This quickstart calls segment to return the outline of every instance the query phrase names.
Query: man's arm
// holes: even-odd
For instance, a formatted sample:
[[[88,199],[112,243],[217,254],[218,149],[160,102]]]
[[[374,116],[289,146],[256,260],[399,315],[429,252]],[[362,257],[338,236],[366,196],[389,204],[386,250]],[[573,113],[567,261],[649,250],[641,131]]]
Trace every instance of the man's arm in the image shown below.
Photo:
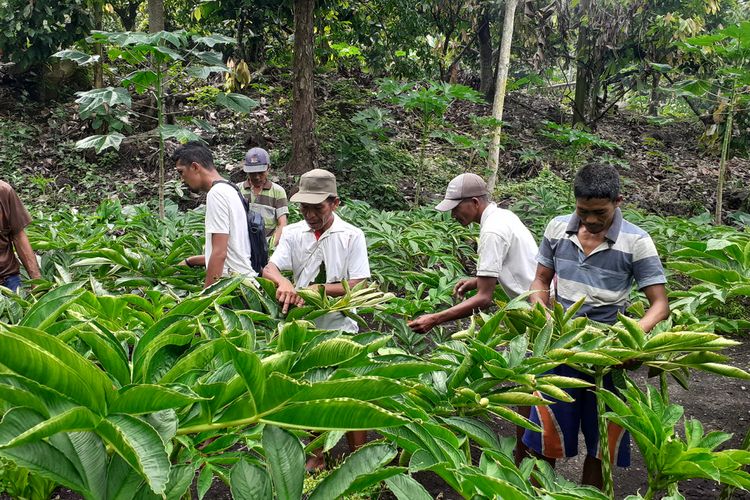
[[[274,231],[272,238],[274,247],[277,246],[283,229],[287,224],[288,219],[287,215],[283,215],[277,218],[277,225]]]
[[[341,282],[337,282],[335,283],[330,283],[322,285],[311,285],[310,289],[311,288],[315,288],[320,286],[324,287],[326,295],[336,297],[345,295],[345,291],[343,286]],[[352,288],[364,280],[364,277],[359,279],[354,279],[348,280],[349,288]]]
[[[22,229],[13,236],[13,244],[20,260],[31,279],[37,279],[41,278],[41,275],[36,258],[24,229]]]
[[[535,277],[530,286],[530,291],[534,292],[530,295],[529,300],[531,304],[540,303],[546,307],[550,307],[550,293],[551,285],[555,274],[555,270],[538,263]]]
[[[649,302],[650,306],[644,315],[639,321],[639,323],[644,332],[648,332],[659,322],[668,318],[670,314],[666,289],[663,284],[655,284],[642,289]]]
[[[470,316],[476,309],[484,309],[492,304],[494,291],[497,284],[497,277],[477,277],[477,294],[446,310],[436,313],[423,315],[409,322],[408,326],[418,333],[426,333],[436,326],[446,322]]]
[[[292,282],[282,275],[278,267],[274,263],[270,262],[263,268],[262,277],[271,281],[277,286],[276,295],[276,299],[282,306],[282,313],[285,315],[291,305],[301,306],[305,303],[297,293]]]
[[[204,288],[208,287],[219,279],[223,275],[224,265],[226,260],[229,236],[229,234],[217,233],[211,233],[211,255],[206,265],[206,275],[204,283]]]

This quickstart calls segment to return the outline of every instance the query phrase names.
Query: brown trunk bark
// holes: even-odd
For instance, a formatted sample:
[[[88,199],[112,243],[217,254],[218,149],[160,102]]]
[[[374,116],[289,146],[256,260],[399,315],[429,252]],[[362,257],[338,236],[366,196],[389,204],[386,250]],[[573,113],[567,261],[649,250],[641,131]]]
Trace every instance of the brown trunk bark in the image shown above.
[[[651,91],[650,96],[648,108],[648,114],[651,116],[657,116],[659,112],[659,91],[660,73],[657,72],[653,74],[652,79]]]
[[[125,31],[133,31],[135,28],[135,24],[138,8],[141,3],[140,1],[132,1],[127,4],[119,8],[115,6],[112,6],[118,15]]]
[[[103,59],[104,53],[102,44],[96,44],[94,51],[98,58],[97,62],[93,66],[93,70],[94,88],[104,88],[103,77]],[[99,4],[93,4],[94,12],[94,26],[96,30],[102,30],[102,13],[103,5]]]
[[[314,92],[313,79],[314,57],[314,14],[315,0],[294,0],[294,16],[295,28],[293,62],[293,94],[291,139],[292,143],[292,154],[287,167],[289,173],[300,174],[317,167],[317,146],[314,135],[315,114],[314,109]]]
[[[149,30],[150,33],[155,33],[164,30],[165,23],[164,18],[164,5],[163,0],[148,0],[148,8]]]
[[[573,110],[573,124],[581,123],[586,124],[591,116],[591,109],[589,100],[590,88],[592,85],[590,69],[588,65],[589,59],[587,40],[588,40],[588,28],[581,24],[579,31],[576,54],[576,81]]]
[[[489,13],[485,10],[480,20],[479,26],[477,30],[477,36],[479,41],[480,83],[480,87],[479,92],[489,101],[492,97],[492,92],[494,72],[493,67],[493,54],[492,41],[490,29],[490,18]]]

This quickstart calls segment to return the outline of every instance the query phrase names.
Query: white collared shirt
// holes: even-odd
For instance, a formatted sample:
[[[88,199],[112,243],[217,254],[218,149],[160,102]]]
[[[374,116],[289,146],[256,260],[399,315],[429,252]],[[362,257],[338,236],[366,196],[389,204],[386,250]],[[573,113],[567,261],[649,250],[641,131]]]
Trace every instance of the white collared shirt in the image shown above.
[[[344,221],[334,213],[334,220],[330,228],[316,240],[314,232],[304,220],[287,226],[283,229],[280,240],[269,261],[282,271],[292,271],[294,284],[296,289],[304,288],[314,282],[320,271],[321,265],[324,265],[326,274],[325,283],[336,283],[346,280],[365,279],[371,277],[365,237],[362,230]],[[337,321],[327,315],[315,322],[319,328],[334,329],[342,329],[348,331],[357,331],[356,322],[337,313],[338,318],[345,321]]]
[[[511,299],[528,291],[535,275],[537,262],[536,257],[538,249],[533,236],[520,219],[511,211],[497,207],[496,203],[491,203],[485,208],[480,221],[480,235],[478,249],[478,260],[476,276],[481,277],[495,277]]]

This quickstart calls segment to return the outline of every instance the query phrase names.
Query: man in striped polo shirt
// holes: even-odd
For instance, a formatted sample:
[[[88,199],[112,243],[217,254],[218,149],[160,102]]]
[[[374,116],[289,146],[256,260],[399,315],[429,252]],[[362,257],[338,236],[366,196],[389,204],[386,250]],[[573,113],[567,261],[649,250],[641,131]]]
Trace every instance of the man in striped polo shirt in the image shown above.
[[[551,284],[556,274],[556,299],[566,309],[583,297],[586,301],[576,316],[586,316],[593,320],[613,325],[617,320],[617,312],[625,312],[633,283],[645,294],[650,306],[639,323],[646,333],[670,314],[665,287],[666,280],[662,265],[652,240],[645,231],[623,219],[619,206],[622,201],[619,176],[616,169],[609,165],[592,164],[579,169],[574,182],[576,209],[573,214],[557,217],[548,224],[539,249],[536,276],[530,289],[536,291],[529,300],[549,306]],[[532,407],[530,419],[542,427],[542,434],[526,430],[522,442],[534,452],[554,465],[555,459],[577,455],[579,427],[585,436],[587,454],[583,468],[582,483],[602,487],[601,462],[599,458],[596,399],[594,392],[588,389],[568,389],[569,394],[576,400],[572,403],[556,402],[552,405]],[[610,452],[619,466],[629,466],[629,438],[624,430],[610,423]],[[553,373],[592,381],[589,377],[565,365],[554,368]],[[604,380],[607,388],[614,391],[611,380]]]
[[[270,181],[268,177],[270,165],[269,153],[264,149],[257,147],[249,150],[246,154],[242,170],[248,174],[247,180],[237,184],[248,201],[250,210],[260,214],[264,221],[266,236],[273,245],[277,245],[283,228],[287,223],[287,217],[289,212],[287,196],[283,187]]]

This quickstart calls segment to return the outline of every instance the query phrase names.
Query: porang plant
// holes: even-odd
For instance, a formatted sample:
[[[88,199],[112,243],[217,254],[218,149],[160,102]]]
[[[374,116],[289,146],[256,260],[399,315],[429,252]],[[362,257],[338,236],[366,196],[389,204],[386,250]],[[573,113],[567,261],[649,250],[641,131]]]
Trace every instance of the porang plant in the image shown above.
[[[511,457],[512,439],[499,439],[487,422],[498,417],[528,428],[536,427],[513,410],[516,405],[549,404],[568,397],[563,388],[589,386],[590,382],[545,374],[552,367],[566,363],[592,376],[596,387],[611,372],[626,392],[627,410],[604,393],[600,413],[604,427],[607,401],[612,420],[661,411],[653,397],[635,397],[621,364],[632,359],[660,373],[660,398],[667,398],[667,376],[686,385],[691,368],[747,379],[748,373],[728,365],[719,351],[737,343],[701,329],[701,324],[662,324],[647,335],[628,317],[613,327],[595,325],[557,307],[549,312],[519,300],[504,303],[495,314],[476,316],[467,329],[417,355],[399,346],[389,329],[351,334],[315,329],[311,319],[336,310],[361,321],[394,299],[375,285],[359,285],[338,299],[304,291],[306,305],[280,318],[272,286],[264,280],[227,279],[202,292],[182,284],[199,281],[192,271],[172,265],[195,247],[188,241],[171,248],[174,231],[200,228],[198,214],[173,214],[168,228],[143,209],[133,210],[108,201],[92,216],[69,213],[51,215],[30,233],[34,244],[58,239],[62,248],[56,252],[46,246],[44,263],[57,283],[39,282],[29,296],[4,295],[0,329],[0,398],[7,403],[0,427],[0,456],[40,476],[77,491],[87,498],[181,498],[196,477],[199,496],[205,495],[215,478],[228,483],[235,498],[301,498],[305,449],[331,448],[346,430],[372,429],[381,437],[349,456],[312,490],[310,498],[335,498],[383,484],[401,499],[430,497],[411,474],[432,470],[463,497],[542,498],[608,498],[606,493],[562,481],[547,465],[528,459],[517,468]],[[730,450],[716,451],[714,435],[703,436],[694,422],[678,453],[669,442],[674,420],[664,417],[661,434],[649,434],[643,442],[698,468],[649,462],[649,486],[655,493],[691,477],[705,477],[743,488],[750,486],[746,472],[747,455]],[[114,244],[120,238],[127,261],[106,252],[97,255],[96,240]],[[138,258],[155,258],[163,250],[163,266],[138,265]],[[479,448],[480,461],[473,459],[472,448]],[[402,292],[395,280],[386,285]],[[703,449],[700,461],[690,454]]]

